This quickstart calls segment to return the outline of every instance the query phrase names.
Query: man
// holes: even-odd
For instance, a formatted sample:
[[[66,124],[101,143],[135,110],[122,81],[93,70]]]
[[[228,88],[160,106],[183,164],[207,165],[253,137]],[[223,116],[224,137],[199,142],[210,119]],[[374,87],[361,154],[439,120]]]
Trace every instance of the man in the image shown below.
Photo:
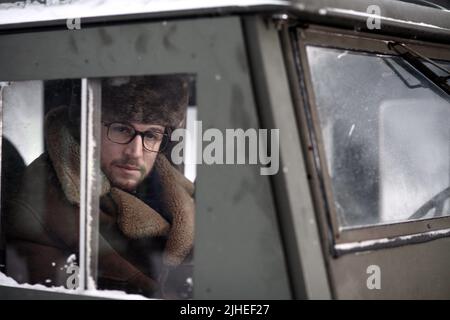
[[[171,165],[164,153],[168,146],[170,132],[183,122],[188,100],[188,85],[185,77],[172,75],[120,78],[114,78],[102,81],[101,193],[99,219],[100,223],[97,286],[101,289],[113,289],[142,294],[150,297],[179,298],[190,297],[186,289],[192,272],[190,263],[193,243],[194,204],[192,197],[194,190],[192,183]],[[71,254],[79,255],[80,151],[79,136],[79,113],[76,108],[59,107],[53,110],[46,116],[45,133],[47,151],[32,163],[25,172],[19,194],[6,208],[7,273],[19,282],[39,283],[67,287],[71,274],[67,272]]]

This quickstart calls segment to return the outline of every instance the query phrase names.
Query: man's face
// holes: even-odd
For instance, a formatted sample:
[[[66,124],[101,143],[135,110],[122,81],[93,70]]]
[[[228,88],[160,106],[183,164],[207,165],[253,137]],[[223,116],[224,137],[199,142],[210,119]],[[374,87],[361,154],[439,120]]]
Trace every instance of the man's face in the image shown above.
[[[148,151],[143,148],[142,137],[138,135],[128,144],[121,144],[113,142],[107,137],[108,128],[102,124],[101,166],[101,168],[112,184],[114,186],[127,191],[134,191],[139,184],[150,172],[156,159],[157,152]],[[164,132],[164,127],[159,125],[137,123],[133,122],[129,123],[136,130],[142,132],[153,130]],[[156,142],[154,150],[158,150],[162,141]]]

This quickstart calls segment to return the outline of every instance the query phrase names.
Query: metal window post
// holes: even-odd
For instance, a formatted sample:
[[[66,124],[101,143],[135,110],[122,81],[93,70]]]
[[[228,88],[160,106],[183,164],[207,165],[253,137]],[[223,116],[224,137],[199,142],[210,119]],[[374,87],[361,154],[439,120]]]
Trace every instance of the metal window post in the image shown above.
[[[91,290],[96,288],[98,253],[98,237],[99,225],[98,221],[99,205],[99,199],[101,187],[101,180],[99,164],[100,154],[100,126],[99,126],[101,114],[101,87],[100,80],[94,80],[82,79],[81,127],[80,158],[81,163],[80,170],[80,240],[79,244],[80,250],[79,255],[80,271],[79,275],[80,291],[88,289]]]

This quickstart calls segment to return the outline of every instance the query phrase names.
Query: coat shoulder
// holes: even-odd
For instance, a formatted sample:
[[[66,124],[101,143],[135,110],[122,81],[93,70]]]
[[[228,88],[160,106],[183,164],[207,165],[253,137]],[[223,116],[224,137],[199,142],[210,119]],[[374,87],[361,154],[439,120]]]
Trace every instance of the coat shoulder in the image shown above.
[[[65,198],[47,155],[44,153],[31,163],[26,169],[21,181],[18,193],[6,203],[3,215],[5,223],[4,228],[7,240],[14,240],[28,241],[43,245],[47,245],[60,248],[66,250],[72,248],[78,244],[78,208],[71,205]]]

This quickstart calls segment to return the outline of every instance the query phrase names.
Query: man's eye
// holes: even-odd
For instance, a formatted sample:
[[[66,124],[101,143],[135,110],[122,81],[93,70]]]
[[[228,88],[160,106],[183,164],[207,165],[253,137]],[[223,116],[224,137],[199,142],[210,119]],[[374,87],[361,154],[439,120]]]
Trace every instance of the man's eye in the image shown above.
[[[159,140],[162,135],[162,134],[158,132],[148,131],[145,134],[145,138],[153,140]]]
[[[125,134],[131,134],[132,129],[126,126],[116,126],[112,128],[114,129],[113,130],[118,133]]]

